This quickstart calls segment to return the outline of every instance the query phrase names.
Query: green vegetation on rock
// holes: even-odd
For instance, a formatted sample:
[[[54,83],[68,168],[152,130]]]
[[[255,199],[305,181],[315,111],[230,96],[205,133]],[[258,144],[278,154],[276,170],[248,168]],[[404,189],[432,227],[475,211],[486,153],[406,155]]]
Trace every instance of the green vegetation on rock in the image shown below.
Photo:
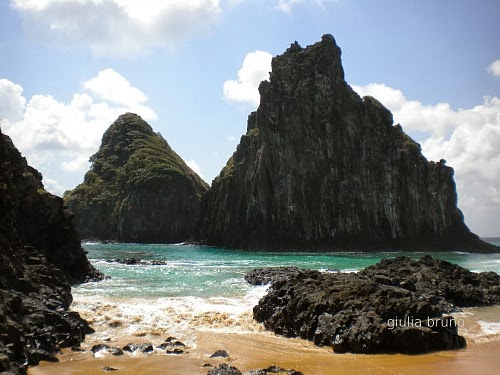
[[[208,185],[194,172],[185,163],[171,148],[167,142],[159,133],[155,133],[149,125],[137,115],[128,113],[119,117],[103,135],[101,147],[90,159],[92,166],[85,176],[84,181],[73,190],[65,193],[64,199],[69,208],[75,213],[75,224],[82,238],[94,238],[136,242],[177,242],[186,240],[190,235],[199,211],[199,204],[202,194],[208,189]]]
[[[218,179],[223,179],[231,177],[234,171],[234,161],[233,157],[230,157],[227,162],[225,167],[222,170],[219,176],[218,175]]]

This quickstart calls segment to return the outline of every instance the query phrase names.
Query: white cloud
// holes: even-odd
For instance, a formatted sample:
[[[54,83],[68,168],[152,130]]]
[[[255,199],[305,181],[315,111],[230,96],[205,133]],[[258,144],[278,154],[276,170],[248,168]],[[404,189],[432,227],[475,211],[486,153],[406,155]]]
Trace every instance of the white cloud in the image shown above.
[[[228,136],[225,137],[226,141],[230,142],[230,143],[238,141],[236,140],[238,139],[234,136],[230,136],[232,135]]]
[[[221,12],[219,0],[172,0],[166,1],[146,0],[10,0],[11,7],[22,15],[27,31],[35,39],[58,45],[88,45],[96,55],[125,55],[144,51],[152,47],[173,47],[187,38],[204,32],[214,25],[219,18]]]
[[[470,121],[481,121],[476,118],[481,116],[481,113],[468,110],[459,109],[458,111],[453,110],[448,103],[440,103],[433,105],[427,105],[415,100],[410,100],[405,97],[401,91],[387,86],[384,84],[372,83],[362,87],[353,85],[353,89],[363,96],[369,95],[375,97],[391,110],[395,116],[396,121],[401,123],[406,130],[412,131],[431,132],[437,135],[444,136],[454,129],[465,120]]]
[[[0,120],[5,119],[11,121],[16,121],[23,117],[22,116],[26,104],[26,100],[22,95],[23,90],[21,86],[13,83],[6,79],[0,79]]]
[[[325,3],[328,2],[337,1],[341,1],[339,0],[278,0],[276,6],[275,4],[275,8],[282,12],[287,14],[291,14],[295,6],[301,4],[313,5],[319,7],[324,7]]]
[[[187,161],[186,164],[195,172],[203,179],[204,179],[204,177],[202,173],[201,168],[195,160],[190,160],[192,161]]]
[[[370,95],[375,97],[393,112],[395,123],[399,122],[410,135],[425,132],[426,136],[421,142],[423,153],[431,160],[446,159],[448,164],[454,168],[459,198],[459,207],[463,210],[467,224],[481,235],[498,235],[498,222],[500,222],[500,152],[500,97],[486,97],[483,103],[472,108],[453,110],[448,103],[439,103],[435,105],[426,105],[418,101],[408,100],[401,91],[382,84],[370,84],[365,86],[352,86],[361,96]]]
[[[293,6],[303,1],[301,0],[279,0],[276,6],[277,9],[283,12],[288,14],[292,12],[292,10]]]
[[[496,77],[500,77],[500,59],[498,59],[490,64],[487,70],[488,70],[488,72]]]
[[[64,192],[66,189],[56,181],[52,179],[43,177],[45,178],[43,180],[45,189],[50,192],[58,192],[54,194],[56,194],[61,196]]]
[[[87,156],[75,154],[73,158],[71,160],[67,161],[61,161],[61,169],[64,171],[71,172],[75,172],[84,171],[88,169],[89,161],[89,157]]]
[[[47,188],[57,194],[64,192],[59,187],[64,184],[59,180],[67,173],[79,173],[81,182],[84,173],[89,167],[88,158],[97,151],[103,133],[118,116],[126,112],[135,112],[148,121],[156,119],[156,113],[144,104],[146,97],[141,91],[131,86],[127,80],[116,72],[109,69],[99,73],[83,84],[83,88],[90,86],[87,92],[75,93],[69,103],[61,102],[49,95],[35,95],[27,101],[22,95],[22,88],[6,79],[0,80],[0,97],[7,103],[26,103],[15,116],[2,106],[0,108],[2,131],[11,137],[14,143],[28,160],[30,164],[42,172],[45,181],[52,181]],[[129,94],[118,92],[109,86],[110,82],[108,75],[114,78],[119,87],[127,88]],[[109,94],[103,100],[100,89],[110,87],[110,93],[116,92],[116,98]]]
[[[139,89],[132,87],[126,79],[112,69],[105,69],[107,70],[100,71],[97,76],[84,83],[84,87],[94,94],[98,98],[115,104],[127,106],[145,102],[148,98]]]
[[[238,80],[228,80],[224,82],[223,88],[224,96],[227,100],[240,103],[249,104],[256,107],[258,106],[260,99],[258,88],[260,82],[269,78],[269,73],[271,70],[271,64],[272,56],[270,53],[263,51],[256,51],[247,54],[239,71],[238,72]]]

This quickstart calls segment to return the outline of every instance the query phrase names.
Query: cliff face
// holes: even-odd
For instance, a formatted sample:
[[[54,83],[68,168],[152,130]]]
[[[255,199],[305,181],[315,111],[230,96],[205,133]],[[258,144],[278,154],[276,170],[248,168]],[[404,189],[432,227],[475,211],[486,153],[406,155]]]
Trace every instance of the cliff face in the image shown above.
[[[92,165],[83,182],[72,191],[65,194],[64,199],[70,210],[75,213],[75,225],[82,238],[112,239],[127,242],[169,243],[184,241],[191,235],[195,221],[199,213],[201,195],[208,189],[208,185],[194,172],[185,163],[170,147],[164,138],[154,132],[148,124],[135,114],[128,113],[119,117],[103,135],[101,147],[97,153],[91,157]]]
[[[43,187],[41,174],[27,164],[26,160],[15,147],[9,137],[0,132],[0,243],[3,249],[8,247],[25,246],[31,247],[44,256],[48,262],[59,268],[61,273],[69,283],[77,283],[92,279],[99,275],[86,258],[73,224],[73,215],[65,209],[62,199],[47,192]]]
[[[360,98],[344,80],[340,49],[331,35],[325,35],[320,42],[302,49],[296,42],[282,55],[273,58],[270,80],[262,82],[259,88],[261,99],[259,108],[249,116],[246,136],[242,136],[236,151],[203,200],[201,216],[196,231],[196,237],[212,245],[245,248],[364,248],[410,247],[486,249],[490,248],[469,231],[458,208],[452,168],[446,166],[444,161],[436,163],[427,161],[421,152],[420,146],[404,133],[400,125],[394,125],[391,112],[373,97]]]
[[[62,199],[44,191],[41,174],[29,166],[9,138],[0,132],[0,372],[24,373],[25,369],[22,364],[37,364],[40,359],[53,359],[52,355],[61,347],[78,345],[89,331],[87,323],[76,314],[68,311],[72,298],[70,292],[71,284],[92,279],[99,279],[103,276],[91,266],[86,257],[72,222],[72,215],[64,208]]]

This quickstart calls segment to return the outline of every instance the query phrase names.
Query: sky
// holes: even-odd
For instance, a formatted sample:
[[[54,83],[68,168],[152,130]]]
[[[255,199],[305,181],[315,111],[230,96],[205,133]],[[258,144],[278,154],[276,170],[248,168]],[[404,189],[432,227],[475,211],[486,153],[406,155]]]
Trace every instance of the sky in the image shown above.
[[[174,150],[209,183],[217,176],[245,132],[247,117],[259,104],[258,83],[268,78],[272,57],[282,53],[295,41],[304,47],[320,40],[323,34],[332,34],[341,48],[346,80],[360,95],[373,95],[392,111],[396,122],[421,145],[424,154],[430,161],[444,159],[454,169],[460,207],[471,230],[482,236],[500,236],[500,1],[494,0],[191,0],[0,0],[0,128],[11,138],[30,164],[42,172],[46,189],[59,195],[81,183],[89,166],[89,157],[98,150],[103,133],[121,113],[136,112],[166,138]]]

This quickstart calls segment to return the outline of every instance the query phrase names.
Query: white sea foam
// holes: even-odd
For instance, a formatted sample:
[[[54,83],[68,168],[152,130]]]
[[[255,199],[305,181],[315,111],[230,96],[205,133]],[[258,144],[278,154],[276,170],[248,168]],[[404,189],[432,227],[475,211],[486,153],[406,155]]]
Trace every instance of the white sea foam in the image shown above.
[[[494,322],[478,321],[478,322],[481,327],[481,329],[485,334],[490,335],[500,335],[500,322]]]
[[[202,331],[235,332],[244,333],[262,331],[262,326],[253,320],[252,308],[265,293],[267,287],[252,287],[245,296],[239,298],[219,297],[204,298],[191,296],[187,297],[157,298],[115,298],[111,297],[76,294],[71,308],[78,312],[89,321],[96,331],[96,335],[101,338],[119,336],[137,336],[174,335],[189,337],[189,332],[194,329]]]
[[[98,241],[85,241],[81,243],[83,244],[81,245],[98,245],[102,243]]]
[[[469,342],[483,342],[495,340],[500,340],[500,306],[487,306],[489,307],[470,308],[466,308],[460,313],[455,313],[451,314],[457,319],[463,319],[465,323],[465,327],[459,328],[459,334],[463,335]]]
[[[344,269],[340,271],[343,273],[356,273],[360,271],[362,269],[358,268],[355,268],[357,269],[351,268],[353,269]]]

